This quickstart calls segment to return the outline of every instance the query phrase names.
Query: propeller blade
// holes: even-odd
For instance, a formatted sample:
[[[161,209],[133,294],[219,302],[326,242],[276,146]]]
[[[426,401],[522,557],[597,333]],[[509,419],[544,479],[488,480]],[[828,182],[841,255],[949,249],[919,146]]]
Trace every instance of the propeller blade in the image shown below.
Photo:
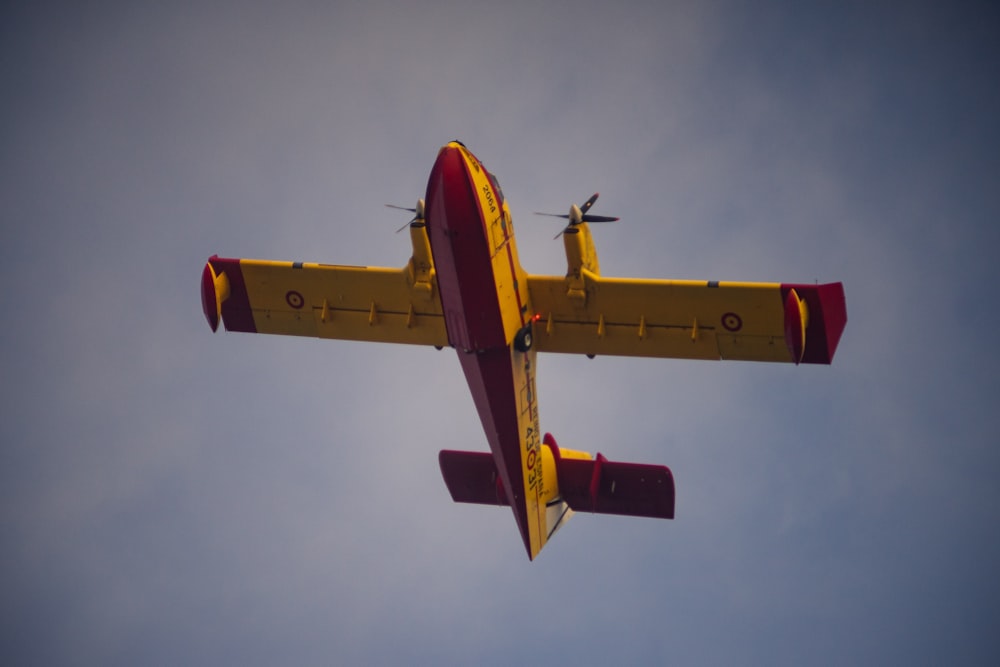
[[[557,239],[570,228],[583,223],[601,223],[618,221],[621,218],[609,216],[591,215],[586,213],[594,204],[599,197],[599,193],[595,193],[583,204],[579,206],[574,204],[570,208],[569,214],[556,214],[539,212],[535,212],[536,215],[540,215],[563,218],[568,220],[569,224],[553,238]]]
[[[590,209],[599,197],[599,193],[594,193],[584,204],[580,206],[580,210],[582,214],[586,214],[589,209]]]
[[[402,210],[414,213],[414,217],[397,230],[396,231],[397,234],[404,230],[406,227],[424,219],[424,211],[425,207],[423,199],[418,199],[416,207],[406,207],[390,204],[385,204],[385,206],[393,209]]]

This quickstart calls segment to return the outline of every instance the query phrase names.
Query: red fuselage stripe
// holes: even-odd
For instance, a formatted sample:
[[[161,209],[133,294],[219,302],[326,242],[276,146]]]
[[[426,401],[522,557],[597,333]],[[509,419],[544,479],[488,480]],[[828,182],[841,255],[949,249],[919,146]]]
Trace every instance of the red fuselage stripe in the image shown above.
[[[517,523],[530,556],[531,552],[520,450],[521,442],[510,347],[506,338],[493,268],[490,238],[462,151],[453,145],[441,150],[428,181],[425,217],[450,343],[455,347]],[[512,275],[517,276],[513,253],[508,243],[508,254]]]
[[[428,235],[435,266],[450,343],[459,350],[487,349],[506,345],[499,302],[490,257],[490,249],[479,208],[478,199],[466,170],[464,158],[457,148],[446,147],[441,151],[430,176],[426,197],[426,214]]]

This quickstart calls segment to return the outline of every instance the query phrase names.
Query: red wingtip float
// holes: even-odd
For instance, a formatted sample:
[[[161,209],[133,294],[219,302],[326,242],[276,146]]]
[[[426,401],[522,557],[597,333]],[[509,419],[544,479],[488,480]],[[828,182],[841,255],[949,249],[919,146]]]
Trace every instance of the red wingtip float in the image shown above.
[[[229,296],[229,282],[226,273],[217,274],[211,262],[204,267],[201,284],[202,303],[205,316],[213,332],[217,331],[221,313],[221,305]],[[218,258],[213,256],[213,260]]]
[[[839,282],[821,285],[609,278],[601,276],[589,223],[618,220],[589,213],[598,195],[562,215],[567,266],[564,275],[528,275],[519,263],[511,214],[497,180],[460,141],[442,147],[429,177],[425,198],[419,201],[409,225],[413,251],[408,264],[398,269],[210,257],[201,277],[203,313],[214,332],[221,321],[227,330],[455,348],[484,428],[490,452],[440,451],[439,462],[445,483],[455,502],[510,506],[531,560],[575,511],[662,518],[674,517],[675,493],[673,475],[666,466],[615,462],[603,456],[559,447],[551,434],[541,435],[535,389],[537,352],[822,364],[830,364],[847,321],[843,287]]]

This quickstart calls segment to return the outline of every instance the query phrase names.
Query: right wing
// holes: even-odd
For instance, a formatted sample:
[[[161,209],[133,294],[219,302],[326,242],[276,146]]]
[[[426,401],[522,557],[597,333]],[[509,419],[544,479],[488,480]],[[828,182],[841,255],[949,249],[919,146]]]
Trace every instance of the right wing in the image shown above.
[[[847,319],[843,286],[840,282],[820,285],[796,284],[606,278],[582,268],[579,277],[527,276],[532,307],[538,319],[534,331],[534,346],[540,351],[697,359],[727,359],[830,364]]]
[[[227,330],[378,342],[421,344],[443,347],[449,344],[438,290],[433,270],[415,271],[412,265],[398,269],[222,258],[214,256],[209,259],[202,276],[202,298],[205,315],[213,329],[217,329],[220,317]]]

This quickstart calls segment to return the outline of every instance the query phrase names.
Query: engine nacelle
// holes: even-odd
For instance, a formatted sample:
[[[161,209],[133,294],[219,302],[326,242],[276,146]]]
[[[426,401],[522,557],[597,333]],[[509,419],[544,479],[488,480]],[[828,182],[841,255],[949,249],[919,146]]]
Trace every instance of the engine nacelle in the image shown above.
[[[585,269],[596,275],[600,275],[598,257],[589,226],[585,223],[567,227],[563,234],[564,244],[567,260],[567,278],[580,278],[581,270]]]

